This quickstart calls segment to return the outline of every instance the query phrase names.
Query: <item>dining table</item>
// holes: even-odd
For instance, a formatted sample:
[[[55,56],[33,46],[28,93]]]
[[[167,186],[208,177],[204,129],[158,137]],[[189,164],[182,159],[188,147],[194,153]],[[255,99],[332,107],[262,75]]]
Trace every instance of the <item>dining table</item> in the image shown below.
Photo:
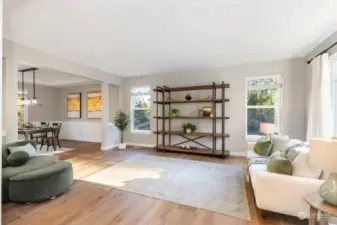
[[[57,133],[58,128],[54,127],[35,127],[31,128],[19,128],[18,130],[18,134],[24,135],[26,140],[32,139],[32,135],[36,133],[43,133],[52,132],[54,135],[56,131]]]

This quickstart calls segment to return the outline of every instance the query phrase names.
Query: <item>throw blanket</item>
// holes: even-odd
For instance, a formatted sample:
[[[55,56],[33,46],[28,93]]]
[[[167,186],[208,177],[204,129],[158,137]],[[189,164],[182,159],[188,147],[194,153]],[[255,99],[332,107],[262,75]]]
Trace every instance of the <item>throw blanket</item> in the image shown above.
[[[249,159],[248,166],[252,165],[253,164],[267,164],[268,160],[268,157],[253,157]]]

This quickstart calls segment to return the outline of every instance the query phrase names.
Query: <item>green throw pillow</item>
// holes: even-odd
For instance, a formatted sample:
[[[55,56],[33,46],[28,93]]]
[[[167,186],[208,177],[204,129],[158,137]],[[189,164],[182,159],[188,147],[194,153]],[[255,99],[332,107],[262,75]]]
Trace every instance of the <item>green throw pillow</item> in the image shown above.
[[[290,175],[292,174],[293,166],[290,160],[287,159],[281,156],[280,153],[276,153],[271,157],[270,157],[268,162],[267,165],[267,170],[268,172],[281,174]]]
[[[271,140],[268,140],[264,138],[263,139],[259,139],[256,143],[254,147],[254,152],[258,154],[258,155],[265,156],[269,156],[271,152],[272,147],[273,145]]]
[[[10,154],[7,158],[7,162],[10,166],[15,167],[21,166],[25,164],[29,159],[30,158],[28,153],[24,151],[18,151]]]

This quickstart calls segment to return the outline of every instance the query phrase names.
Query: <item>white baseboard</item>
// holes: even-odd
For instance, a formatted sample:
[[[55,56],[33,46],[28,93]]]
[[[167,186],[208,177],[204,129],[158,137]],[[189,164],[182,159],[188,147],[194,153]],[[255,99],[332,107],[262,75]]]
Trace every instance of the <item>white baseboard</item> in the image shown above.
[[[102,146],[101,149],[103,151],[111,150],[112,149],[118,147],[118,144],[113,144],[115,145],[106,146]]]
[[[246,157],[246,152],[242,152],[230,151],[230,156],[241,156]]]
[[[135,143],[131,142],[126,142],[127,146],[129,145],[134,146],[144,147],[147,148],[152,148],[156,146],[152,144]]]

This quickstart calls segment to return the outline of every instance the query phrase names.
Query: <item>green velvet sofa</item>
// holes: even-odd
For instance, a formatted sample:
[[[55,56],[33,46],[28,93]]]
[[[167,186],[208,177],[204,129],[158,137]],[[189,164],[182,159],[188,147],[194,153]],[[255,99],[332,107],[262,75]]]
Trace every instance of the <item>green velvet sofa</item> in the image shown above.
[[[71,163],[65,161],[59,160],[57,156],[51,155],[40,155],[30,158],[24,165],[16,167],[12,167],[7,164],[7,157],[10,155],[8,147],[21,146],[31,143],[36,148],[35,142],[31,141],[20,141],[3,145],[2,146],[2,201],[6,202],[10,201],[26,203],[27,202],[36,202],[50,199],[67,191],[70,189],[73,182],[73,172]]]

